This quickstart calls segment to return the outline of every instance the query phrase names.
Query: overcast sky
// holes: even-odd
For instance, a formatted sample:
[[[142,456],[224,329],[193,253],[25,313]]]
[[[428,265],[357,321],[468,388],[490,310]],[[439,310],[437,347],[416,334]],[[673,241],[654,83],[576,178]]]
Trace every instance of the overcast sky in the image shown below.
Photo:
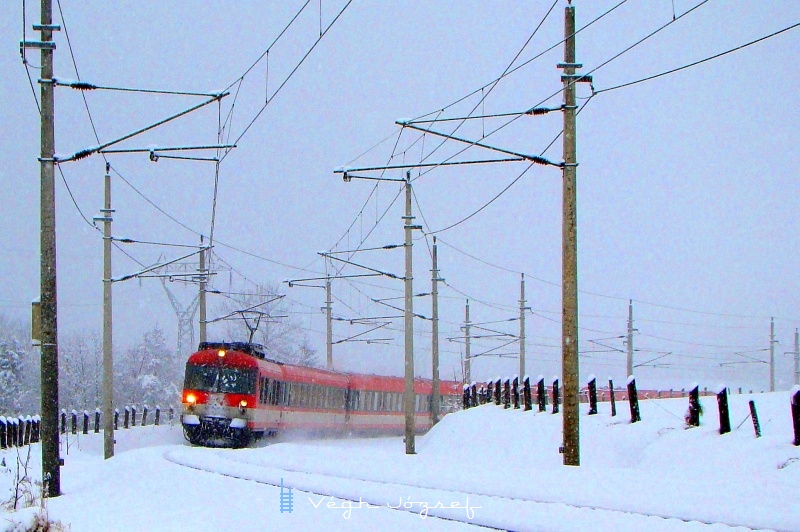
[[[518,113],[534,106],[558,107],[565,1],[552,1],[352,2],[285,85],[280,85],[348,2],[314,0],[240,84],[238,80],[287,25],[305,2],[107,2],[60,0],[80,79],[100,85],[202,92],[230,88],[230,96],[191,115],[118,145],[123,148],[215,144],[219,122],[226,124],[224,140],[240,140],[220,165],[215,216],[214,290],[252,292],[252,282],[279,285],[293,321],[302,327],[324,361],[324,291],[312,288],[288,288],[283,279],[365,273],[354,266],[327,265],[316,253],[403,243],[400,184],[357,180],[345,184],[334,168],[444,161],[467,146],[397,127],[397,119]],[[800,324],[798,268],[798,153],[796,148],[799,30],[793,30],[691,69],[617,90],[602,91],[729,50],[800,22],[800,3],[790,2],[709,1],[681,18],[702,0],[629,0],[577,35],[577,60],[594,76],[595,97],[587,84],[579,86],[578,149],[578,212],[581,380],[591,374],[624,382],[627,300],[634,299],[636,372],[641,387],[736,386],[757,390],[769,387],[770,317],[775,317],[777,388],[792,385],[794,331]],[[432,233],[458,223],[517,181],[480,213],[436,235],[440,239],[442,376],[460,373],[465,299],[474,323],[518,319],[520,272],[526,273],[528,374],[560,374],[561,171],[554,167],[501,163],[413,171],[417,230],[414,249],[414,292],[430,292]],[[0,170],[5,210],[0,239],[0,312],[25,319],[39,290],[39,117],[17,42],[23,37],[22,2],[7,2],[1,11],[3,101],[0,112],[6,150]],[[111,155],[115,236],[193,246],[210,233],[215,181],[214,163],[163,159],[153,164],[146,154]],[[103,157],[61,164],[69,191],[57,172],[59,332],[101,331],[102,239],[88,222],[102,208]],[[200,97],[96,91],[85,94],[102,144],[203,101]],[[471,120],[453,134],[515,152],[562,160],[560,139],[544,151],[562,129],[562,113]],[[156,324],[176,339],[177,318],[158,279],[115,283],[115,346],[123,350]],[[387,344],[341,343],[333,347],[337,369],[402,374],[402,319],[359,339],[389,338]],[[370,300],[402,296],[402,282],[388,278],[334,279],[334,316],[349,319],[397,314]],[[97,143],[80,92],[65,88],[56,89],[56,152],[67,155]],[[352,261],[402,276],[403,252],[397,249],[357,253]],[[517,359],[486,356],[473,361],[474,380],[518,373]],[[183,248],[128,244],[124,249],[143,265],[187,253]],[[417,319],[415,342],[417,372],[430,375],[430,323]],[[618,5],[619,0],[575,1],[578,26],[582,27]],[[65,32],[56,33],[55,76],[77,79]],[[486,337],[472,341],[472,353],[518,353],[518,345]],[[114,277],[130,274],[142,267],[115,249]],[[337,320],[334,341],[362,333],[371,327]],[[26,37],[37,39],[38,3],[28,0]],[[451,160],[498,158],[501,154],[472,147]],[[183,305],[190,305],[197,287],[168,284]],[[604,63],[673,19],[677,21],[608,64]],[[39,53],[26,53],[37,95]],[[518,320],[484,327],[517,335]],[[430,317],[430,297],[419,297],[414,310]],[[431,125],[433,131],[453,133],[459,121]],[[209,296],[209,319],[214,317],[221,296]],[[275,98],[243,134],[268,97]],[[514,72],[491,85],[510,65]],[[212,340],[224,330],[210,326]]]

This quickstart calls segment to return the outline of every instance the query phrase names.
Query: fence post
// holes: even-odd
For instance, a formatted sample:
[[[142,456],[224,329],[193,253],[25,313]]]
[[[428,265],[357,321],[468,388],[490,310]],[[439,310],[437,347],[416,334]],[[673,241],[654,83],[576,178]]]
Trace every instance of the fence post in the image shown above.
[[[616,416],[616,410],[615,397],[613,385],[613,381],[610,377],[609,380],[609,389],[611,408],[611,415],[612,417]]]
[[[169,411],[169,421],[171,425],[174,419],[174,407],[171,405],[170,404]]]
[[[95,409],[94,424],[94,433],[99,433],[100,419],[101,413],[99,409]]]
[[[552,413],[554,414],[559,413],[560,398],[559,379],[554,377],[553,386],[553,408]]]
[[[519,381],[519,377],[515,375],[512,383],[512,387],[513,409],[519,409],[520,407]]]
[[[145,405],[143,407],[143,412],[141,426],[146,426],[146,420],[148,412],[148,407],[149,406]]]
[[[700,426],[700,415],[702,412],[702,408],[699,401],[699,386],[696,384],[692,384],[689,394],[689,408],[686,421],[689,426],[696,427]]]
[[[118,409],[114,409],[114,419],[113,423],[114,427],[114,431],[119,429],[119,415],[120,413]]]
[[[629,399],[629,403],[631,415],[631,423],[641,421],[638,399],[637,389],[636,388],[635,377],[632,375],[628,377],[627,387]]]
[[[77,414],[76,410],[73,409],[71,412],[71,418],[70,416],[71,424],[71,434],[75,435],[76,433],[77,435]]]
[[[502,399],[504,409],[510,408],[510,381],[507,376],[503,383],[503,401]]]
[[[89,422],[89,416],[88,412],[84,410],[83,415],[83,434],[88,434]]]
[[[718,389],[717,396],[718,408],[719,410],[720,434],[725,434],[731,432],[727,395],[727,389],[724,385]]]
[[[544,381],[544,377],[540,375],[537,385],[537,395],[538,411],[542,412],[546,411],[546,406],[545,399],[546,393]]]
[[[470,386],[466,384],[463,385],[462,405],[462,409],[465,410],[470,408]]]
[[[471,385],[470,398],[472,408],[478,406],[478,401],[477,386],[475,382],[473,381]]]
[[[794,436],[794,440],[793,444],[796,446],[800,446],[800,386],[796,385],[791,389],[791,409],[793,421]]]
[[[499,406],[501,403],[502,398],[501,395],[501,379],[498,377],[495,383],[495,405]]]
[[[31,419],[29,415],[24,418],[20,417],[23,429],[22,432],[22,441],[23,445],[30,445],[30,431]]]
[[[588,415],[594,415],[598,413],[597,400],[597,392],[596,379],[594,375],[590,375],[588,384],[589,394],[589,401],[590,407]]]
[[[40,442],[40,429],[41,419],[39,415],[35,415],[33,418],[32,441],[34,443]]]
[[[530,384],[530,380],[529,376],[525,376],[524,381],[523,388],[523,392],[524,410],[528,411],[532,410],[532,397]]]
[[[126,406],[125,409],[124,419],[123,426],[124,430],[129,428],[130,420],[130,407]]]
[[[137,411],[135,405],[131,406],[131,426],[134,427],[136,426],[136,417]]]
[[[0,416],[0,448],[5,449],[7,448],[7,422],[5,416]]]
[[[155,409],[155,425],[157,426],[159,425],[160,415],[160,407],[158,404]]]
[[[14,418],[8,418],[8,448],[17,447],[17,433],[16,428],[17,420]]]
[[[492,381],[490,380],[486,382],[487,389],[487,393],[486,400],[487,398],[487,403],[491,403],[494,401],[493,396],[493,390],[494,386]]]
[[[66,432],[66,410],[62,408],[61,415],[61,425],[60,430],[61,434],[65,434]]]
[[[753,424],[756,437],[757,438],[761,437],[761,431],[756,408],[754,400],[750,400],[749,405],[751,417]]]

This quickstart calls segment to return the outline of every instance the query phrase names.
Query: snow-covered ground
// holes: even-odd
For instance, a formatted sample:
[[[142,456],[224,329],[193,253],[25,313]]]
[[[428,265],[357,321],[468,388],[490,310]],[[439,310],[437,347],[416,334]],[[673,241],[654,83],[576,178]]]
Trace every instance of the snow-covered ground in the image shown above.
[[[581,467],[565,467],[559,452],[562,416],[486,405],[450,415],[426,435],[417,438],[417,455],[405,456],[402,438],[272,441],[242,450],[195,448],[185,443],[179,426],[143,427],[117,431],[116,457],[102,460],[102,435],[70,436],[62,455],[67,463],[62,469],[62,496],[46,501],[50,518],[69,526],[71,531],[210,530],[468,530],[481,526],[507,530],[686,530],[767,529],[800,531],[800,448],[793,446],[789,393],[730,395],[732,433],[719,436],[716,398],[702,398],[704,413],[700,428],[686,429],[683,418],[688,399],[641,400],[641,423],[630,424],[627,402],[617,402],[618,415],[611,418],[609,403],[601,403],[599,416],[587,416],[588,405],[581,405]],[[0,476],[0,497],[9,498],[18,451],[4,450],[7,471]],[[755,399],[763,436],[755,437],[746,401]],[[25,520],[27,513],[0,514],[0,530],[14,530],[12,523]],[[292,510],[281,512],[281,482],[287,497],[291,488]],[[39,446],[33,446],[30,470],[39,475]]]

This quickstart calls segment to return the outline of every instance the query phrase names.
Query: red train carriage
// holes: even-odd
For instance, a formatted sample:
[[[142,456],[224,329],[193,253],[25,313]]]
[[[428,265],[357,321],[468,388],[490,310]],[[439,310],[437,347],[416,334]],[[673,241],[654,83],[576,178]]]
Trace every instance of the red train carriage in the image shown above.
[[[353,375],[313,368],[288,365],[267,359],[260,345],[244,343],[201,343],[198,351],[188,358],[182,399],[183,409],[181,419],[186,438],[194,444],[245,446],[253,436],[273,435],[278,431],[301,431],[317,433],[403,434],[405,425],[403,404],[404,378],[369,375]],[[432,384],[430,380],[416,379],[414,384],[415,398],[415,426],[420,433],[431,427]],[[460,400],[460,382],[442,381],[440,385],[442,415],[456,409]]]

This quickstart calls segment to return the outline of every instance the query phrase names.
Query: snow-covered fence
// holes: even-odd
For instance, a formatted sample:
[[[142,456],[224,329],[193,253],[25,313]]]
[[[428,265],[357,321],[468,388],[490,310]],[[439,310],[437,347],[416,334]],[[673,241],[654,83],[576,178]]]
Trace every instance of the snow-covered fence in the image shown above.
[[[699,401],[699,386],[695,385],[690,389],[689,402],[689,407],[686,419],[688,425],[696,427],[700,425],[700,415],[702,411],[702,408]]]
[[[40,425],[41,421],[39,416],[20,416],[16,418],[10,417],[0,416],[0,447],[4,449],[12,447],[21,447],[28,444],[38,442],[40,433]]]

